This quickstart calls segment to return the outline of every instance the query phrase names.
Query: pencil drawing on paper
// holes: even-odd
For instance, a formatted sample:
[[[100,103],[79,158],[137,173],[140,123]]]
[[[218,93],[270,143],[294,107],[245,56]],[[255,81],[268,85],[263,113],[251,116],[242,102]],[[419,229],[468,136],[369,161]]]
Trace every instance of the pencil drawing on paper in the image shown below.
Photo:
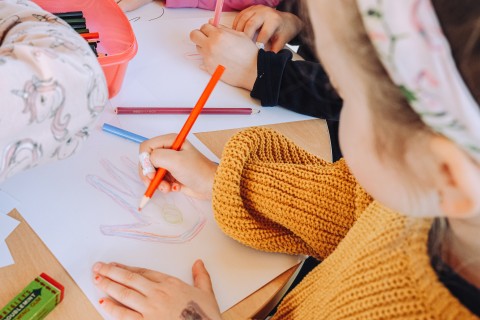
[[[99,161],[109,178],[93,175],[87,175],[86,180],[93,187],[112,200],[131,215],[135,220],[132,224],[109,225],[101,225],[100,230],[104,235],[121,237],[153,242],[174,243],[183,243],[191,240],[201,231],[206,222],[206,215],[194,205],[196,201],[182,194],[171,194],[167,195],[157,192],[155,196],[141,212],[137,212],[138,202],[145,189],[144,184],[140,181],[137,171],[137,164],[126,156],[121,158],[121,166],[114,165],[111,161],[103,159]]]
[[[146,21],[154,21],[160,19],[165,14],[165,10],[162,6],[161,11],[157,16],[155,16],[150,18],[139,16],[129,17],[129,21],[131,22]]]

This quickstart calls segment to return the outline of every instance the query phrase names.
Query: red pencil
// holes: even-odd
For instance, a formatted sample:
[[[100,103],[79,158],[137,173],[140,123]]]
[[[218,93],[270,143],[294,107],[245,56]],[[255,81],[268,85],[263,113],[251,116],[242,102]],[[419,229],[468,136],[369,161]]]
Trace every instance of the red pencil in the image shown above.
[[[98,32],[95,32],[91,33],[86,33],[80,34],[83,38],[88,40],[89,39],[97,39],[99,38],[99,34]]]
[[[184,125],[177,136],[171,148],[172,149],[178,151],[182,146],[190,130],[198,117],[211,93],[223,74],[225,67],[218,65],[210,80],[195,106],[186,121]],[[156,172],[154,177],[150,183],[139,205],[139,211],[146,205],[151,198],[161,182],[167,173],[166,169],[162,168],[158,168]]]
[[[117,107],[114,111],[118,114],[125,114],[129,115],[136,114],[190,114],[194,108],[183,108],[167,107],[163,108],[159,107]],[[233,115],[249,115],[261,112],[259,109],[249,108],[203,108],[201,114]]]

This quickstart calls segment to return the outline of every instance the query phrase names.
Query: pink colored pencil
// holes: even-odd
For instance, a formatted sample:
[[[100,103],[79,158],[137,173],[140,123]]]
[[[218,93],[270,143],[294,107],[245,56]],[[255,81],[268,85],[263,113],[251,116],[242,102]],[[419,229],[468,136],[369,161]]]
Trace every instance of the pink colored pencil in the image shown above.
[[[213,25],[217,28],[220,21],[220,17],[222,12],[224,0],[217,0],[216,3],[214,18]]]
[[[143,114],[190,114],[193,108],[177,108],[167,107],[163,108],[155,107],[117,107],[114,111],[118,114],[125,114],[129,115],[136,114],[140,115]],[[261,112],[259,109],[249,108],[203,108],[201,114],[233,115],[249,115]]]

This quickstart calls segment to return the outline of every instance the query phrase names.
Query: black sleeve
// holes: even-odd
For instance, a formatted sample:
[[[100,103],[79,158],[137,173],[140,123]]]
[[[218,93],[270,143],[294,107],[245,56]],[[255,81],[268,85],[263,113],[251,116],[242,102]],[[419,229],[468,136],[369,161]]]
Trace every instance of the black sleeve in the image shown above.
[[[338,120],[342,105],[342,101],[330,84],[328,77],[320,64],[318,63],[306,61],[292,61],[292,53],[288,50],[284,49],[277,53],[259,50],[257,65],[257,78],[250,96],[261,101],[262,106],[273,106],[278,105],[296,112],[312,116],[329,120]]]

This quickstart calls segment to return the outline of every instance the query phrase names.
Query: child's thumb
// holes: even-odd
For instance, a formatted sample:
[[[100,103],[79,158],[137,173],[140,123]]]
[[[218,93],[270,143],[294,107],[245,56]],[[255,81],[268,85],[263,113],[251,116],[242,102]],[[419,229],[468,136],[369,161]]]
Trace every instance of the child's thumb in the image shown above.
[[[192,268],[192,273],[194,282],[194,286],[202,290],[203,291],[209,292],[213,294],[213,290],[210,276],[204,265],[202,260],[197,260],[194,264]]]

